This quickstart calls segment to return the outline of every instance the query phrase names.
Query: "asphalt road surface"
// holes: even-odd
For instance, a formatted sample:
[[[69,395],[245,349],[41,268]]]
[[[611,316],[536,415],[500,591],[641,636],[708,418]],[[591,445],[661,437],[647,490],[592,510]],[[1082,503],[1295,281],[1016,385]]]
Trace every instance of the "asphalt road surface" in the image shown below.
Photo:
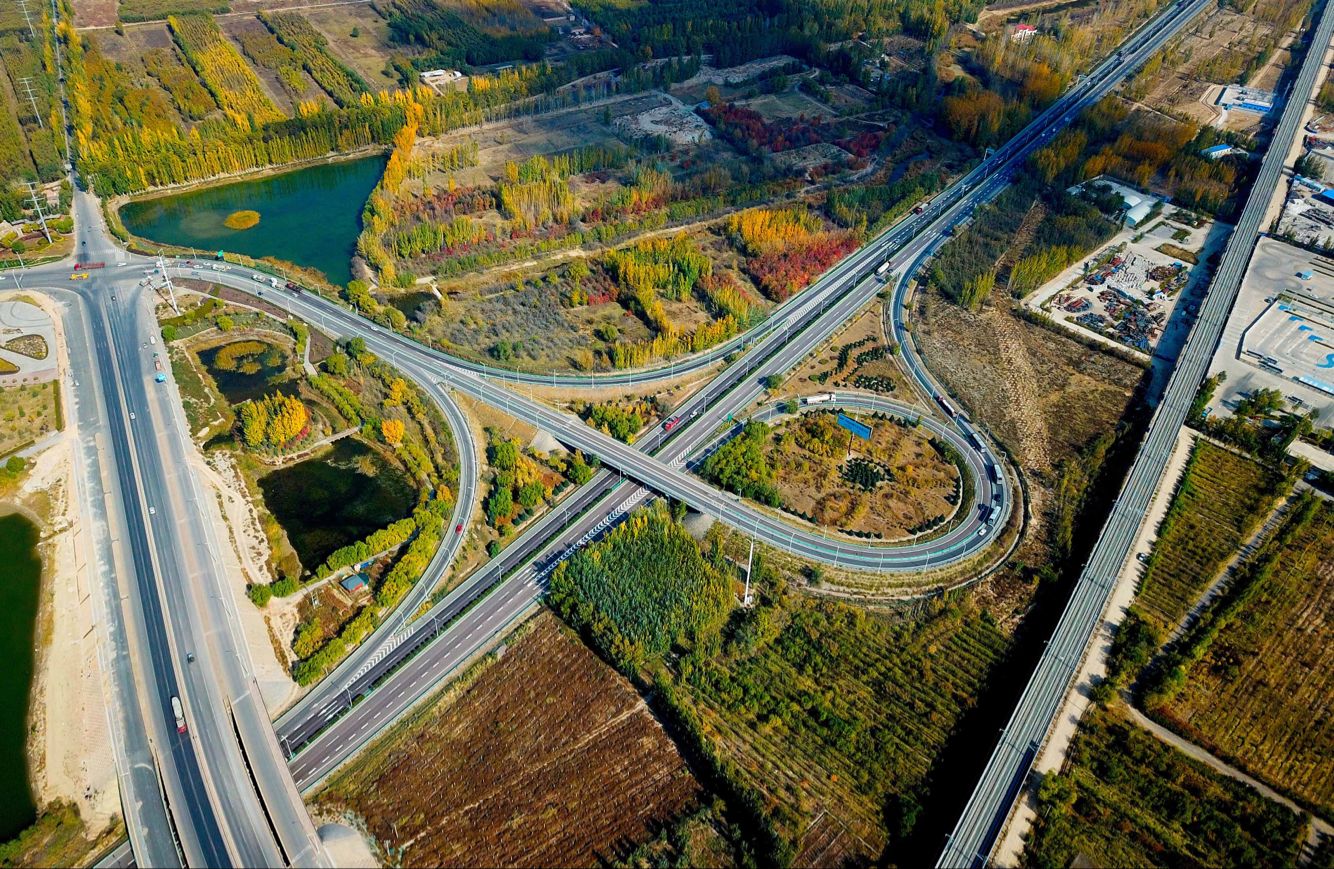
[[[1241,216],[1226,247],[1197,319],[1189,334],[1161,402],[1155,412],[1126,481],[1068,603],[998,743],[939,860],[941,868],[985,865],[1040,747],[1045,740],[1107,606],[1119,570],[1127,558],[1138,529],[1161,478],[1176,437],[1203,380],[1237,296],[1244,272],[1260,232],[1262,219],[1280,181],[1286,157],[1310,97],[1324,68],[1323,59],[1334,31],[1334,5],[1326,1],[1315,26],[1315,31]]]

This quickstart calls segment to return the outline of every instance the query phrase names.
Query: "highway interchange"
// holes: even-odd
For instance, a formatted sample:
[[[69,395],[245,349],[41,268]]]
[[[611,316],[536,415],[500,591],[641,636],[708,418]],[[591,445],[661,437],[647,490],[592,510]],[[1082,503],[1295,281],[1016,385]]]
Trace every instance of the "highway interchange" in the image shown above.
[[[1174,443],[1203,380],[1239,292],[1241,281],[1261,230],[1261,222],[1280,181],[1289,148],[1297,135],[1302,117],[1325,69],[1324,59],[1334,33],[1334,2],[1322,6],[1309,45],[1239,220],[1228,241],[1205,298],[1119,496],[1062,615],[998,743],[937,864],[942,867],[985,865],[1036,755],[1048,732],[1106,609],[1118,575],[1163,474]]]
[[[462,458],[455,521],[468,527],[475,503],[477,459],[468,428],[451,391],[496,407],[601,460],[605,468],[421,618],[411,622],[451,563],[463,538],[452,534],[412,593],[363,646],[277,722],[277,738],[257,693],[218,557],[209,500],[200,498],[189,468],[191,445],[175,390],[154,386],[145,342],[156,334],[151,292],[138,285],[148,259],[123,253],[107,236],[94,198],[76,194],[75,219],[85,259],[107,259],[109,268],[65,290],[68,264],[27,270],[28,285],[56,285],[91,332],[93,352],[74,374],[97,388],[87,421],[106,421],[98,457],[114,487],[105,498],[125,536],[110,535],[122,580],[132,584],[123,613],[110,613],[108,630],[124,629],[133,651],[143,725],[121,748],[150,753],[158,773],[129,786],[134,853],[149,865],[314,865],[324,859],[299,795],[534,606],[555,563],[605,530],[651,492],[676,498],[775,547],[845,569],[917,572],[978,557],[999,536],[1016,504],[1010,474],[994,491],[983,469],[1000,455],[966,419],[927,423],[962,449],[975,476],[975,503],[995,503],[1001,518],[985,524],[968,504],[968,519],[937,537],[894,546],[872,545],[796,525],[714,489],[682,469],[742,412],[765,396],[764,380],[786,374],[885,287],[872,273],[891,262],[892,324],[908,371],[928,399],[944,393],[921,362],[902,317],[911,275],[979,205],[995,197],[1031,152],[1137,68],[1211,1],[1182,1],[1161,12],[1006,145],[933,200],[921,215],[909,215],[774,312],[764,325],[719,348],[649,371],[588,376],[532,375],[491,369],[441,353],[370,323],[331,299],[270,289],[263,297],[337,338],[357,337],[428,390],[444,411]],[[676,411],[682,422],[669,434],[655,428],[631,448],[521,393],[526,385],[607,386],[665,380],[718,365],[721,357],[740,352],[734,361]],[[1171,383],[1187,395],[1183,406],[1171,388],[1150,429],[1150,439],[1166,407],[1184,414],[1213,346],[1187,371],[1186,356]],[[237,268],[197,276],[258,294],[255,273]],[[169,703],[173,695],[186,701],[190,729],[178,735]],[[1232,304],[1211,292],[1199,322]],[[197,269],[173,262],[172,275],[193,276]],[[840,394],[840,400],[865,405],[866,398]],[[135,730],[129,709],[122,730]],[[158,831],[169,816],[172,835]],[[1327,13],[1319,24],[1328,42]],[[148,791],[160,775],[162,792]]]

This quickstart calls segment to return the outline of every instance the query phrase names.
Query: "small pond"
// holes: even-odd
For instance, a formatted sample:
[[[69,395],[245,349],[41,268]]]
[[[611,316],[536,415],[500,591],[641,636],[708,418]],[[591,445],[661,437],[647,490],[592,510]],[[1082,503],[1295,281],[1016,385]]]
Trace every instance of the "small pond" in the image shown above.
[[[268,473],[259,480],[266,506],[285,531],[305,570],[314,570],[333,551],[410,514],[416,502],[415,491],[407,475],[367,445],[351,437],[340,440],[326,453]]]
[[[234,405],[258,398],[276,391],[294,392],[294,382],[287,373],[289,355],[286,350],[272,343],[251,339],[244,339],[200,351],[198,357],[227,401]]]

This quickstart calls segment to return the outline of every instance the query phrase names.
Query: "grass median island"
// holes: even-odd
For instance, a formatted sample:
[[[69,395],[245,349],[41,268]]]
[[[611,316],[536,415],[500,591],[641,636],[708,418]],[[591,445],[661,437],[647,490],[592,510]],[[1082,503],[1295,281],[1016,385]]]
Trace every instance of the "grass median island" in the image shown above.
[[[894,540],[936,529],[956,511],[965,488],[958,452],[913,422],[883,415],[854,414],[873,429],[871,439],[863,441],[838,425],[836,412],[810,412],[770,425],[750,420],[739,434],[710,456],[702,468],[703,476],[726,489],[772,507],[777,507],[819,525],[861,537]]]
[[[1334,606],[1334,506],[1308,494],[1296,505],[1278,533],[1244,568],[1224,598],[1207,612],[1164,666],[1175,670],[1165,675],[1165,693],[1152,708],[1153,714],[1196,743],[1227,759],[1328,818],[1334,817],[1334,769],[1328,761],[1334,748],[1331,708],[1334,703],[1334,632],[1328,617]]]
[[[1063,773],[1046,775],[1039,790],[1040,814],[1023,861],[1030,867],[1065,867],[1081,863],[1100,867],[1179,866],[1230,866],[1273,867],[1295,865],[1300,854],[1303,818],[1287,808],[1264,798],[1248,786],[1213,771],[1159,741],[1114,710],[1094,706],[1085,716]]]

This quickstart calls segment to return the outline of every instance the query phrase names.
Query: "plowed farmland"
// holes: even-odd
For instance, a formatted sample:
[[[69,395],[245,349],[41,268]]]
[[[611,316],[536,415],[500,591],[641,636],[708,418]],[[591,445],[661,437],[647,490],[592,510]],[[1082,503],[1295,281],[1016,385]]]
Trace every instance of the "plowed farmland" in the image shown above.
[[[1334,611],[1334,507],[1324,502],[1293,532],[1283,536],[1268,568],[1254,567],[1240,582],[1249,589],[1247,599],[1231,612],[1201,659],[1189,669],[1184,687],[1161,714],[1188,737],[1222,755],[1328,817],[1334,816],[1334,767],[1329,762],[1334,741],[1334,633],[1329,614]]]
[[[380,740],[314,798],[321,809],[359,814],[384,851],[397,855],[401,866],[553,866],[590,865],[628,853],[630,847],[651,837],[658,827],[697,803],[702,790],[671,741],[630,685],[563,630],[552,616],[543,613],[533,629],[456,698],[439,698],[399,729]]]

